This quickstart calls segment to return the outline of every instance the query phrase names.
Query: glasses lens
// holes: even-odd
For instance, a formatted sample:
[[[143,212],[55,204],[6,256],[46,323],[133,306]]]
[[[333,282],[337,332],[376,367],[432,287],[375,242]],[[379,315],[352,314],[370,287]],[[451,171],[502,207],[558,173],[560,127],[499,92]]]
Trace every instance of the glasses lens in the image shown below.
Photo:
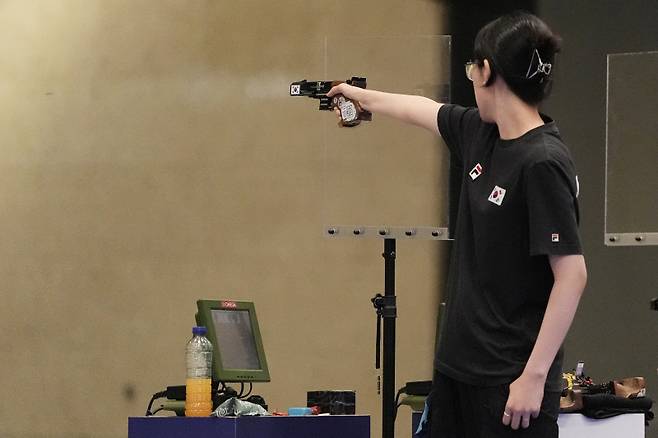
[[[472,74],[473,69],[475,65],[472,61],[470,61],[465,64],[465,73],[467,78],[471,81],[473,81]]]

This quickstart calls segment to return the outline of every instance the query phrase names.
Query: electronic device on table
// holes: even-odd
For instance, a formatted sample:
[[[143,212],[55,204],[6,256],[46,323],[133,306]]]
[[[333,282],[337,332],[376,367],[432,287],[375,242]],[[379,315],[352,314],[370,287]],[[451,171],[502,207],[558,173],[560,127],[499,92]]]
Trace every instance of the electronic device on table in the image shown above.
[[[254,382],[270,382],[270,376],[255,308],[253,302],[226,300],[205,300],[197,300],[196,324],[207,328],[206,336],[213,345],[213,363],[212,384],[213,410],[228,398],[235,397],[259,404],[267,409],[265,402],[261,396],[251,394]],[[184,415],[185,393],[185,385],[180,386],[168,386],[166,390],[153,395],[146,412],[147,417],[163,410],[173,411],[180,416]],[[167,400],[159,408],[151,412],[153,401],[164,396]],[[239,391],[228,385],[230,383],[239,384]],[[245,392],[245,384],[249,384],[249,389]]]
[[[219,301],[211,300],[199,300],[197,303],[196,324],[207,328],[207,337],[213,345],[213,380],[224,383],[234,382],[238,383],[269,382],[270,378],[265,354],[255,309],[253,302],[243,302],[228,300]]]

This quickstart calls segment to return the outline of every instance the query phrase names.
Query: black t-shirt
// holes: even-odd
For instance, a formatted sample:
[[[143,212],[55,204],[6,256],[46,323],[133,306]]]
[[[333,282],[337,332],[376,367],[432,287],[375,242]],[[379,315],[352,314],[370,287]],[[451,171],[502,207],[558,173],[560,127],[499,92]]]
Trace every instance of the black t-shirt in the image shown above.
[[[477,108],[466,108],[455,105],[443,105],[438,114],[439,130],[453,157],[463,165],[464,171],[448,283],[447,307],[442,320],[435,368],[447,375],[468,384],[486,386],[510,383],[521,374],[533,348],[540,328],[554,280],[547,255],[582,254],[578,229],[578,184],[574,166],[568,149],[563,143],[554,122],[545,116],[545,123],[514,140],[501,140],[496,124],[482,122]],[[547,376],[546,390],[560,391],[562,352],[561,348]]]

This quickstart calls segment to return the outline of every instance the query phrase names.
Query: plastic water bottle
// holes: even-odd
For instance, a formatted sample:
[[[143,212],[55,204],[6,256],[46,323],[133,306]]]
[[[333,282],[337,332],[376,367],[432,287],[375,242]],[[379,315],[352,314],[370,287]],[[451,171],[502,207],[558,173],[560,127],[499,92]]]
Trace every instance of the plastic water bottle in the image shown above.
[[[186,379],[186,392],[185,415],[189,417],[201,417],[210,416],[212,409],[211,387],[212,369],[212,352],[213,348],[211,343],[205,336],[207,331],[205,327],[193,327],[193,337],[188,341],[186,349],[186,366],[187,370]]]

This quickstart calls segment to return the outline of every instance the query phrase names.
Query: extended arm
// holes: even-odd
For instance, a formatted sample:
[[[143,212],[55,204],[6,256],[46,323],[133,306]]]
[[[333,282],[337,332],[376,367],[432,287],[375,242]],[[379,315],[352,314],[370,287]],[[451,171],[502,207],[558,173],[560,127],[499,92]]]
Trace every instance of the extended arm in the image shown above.
[[[388,93],[374,90],[364,89],[344,84],[340,84],[329,91],[328,96],[332,96],[340,93],[351,99],[358,101],[362,108],[374,114],[383,114],[399,120],[406,123],[425,128],[439,135],[437,120],[437,114],[442,104],[436,102],[428,98],[421,96]]]

